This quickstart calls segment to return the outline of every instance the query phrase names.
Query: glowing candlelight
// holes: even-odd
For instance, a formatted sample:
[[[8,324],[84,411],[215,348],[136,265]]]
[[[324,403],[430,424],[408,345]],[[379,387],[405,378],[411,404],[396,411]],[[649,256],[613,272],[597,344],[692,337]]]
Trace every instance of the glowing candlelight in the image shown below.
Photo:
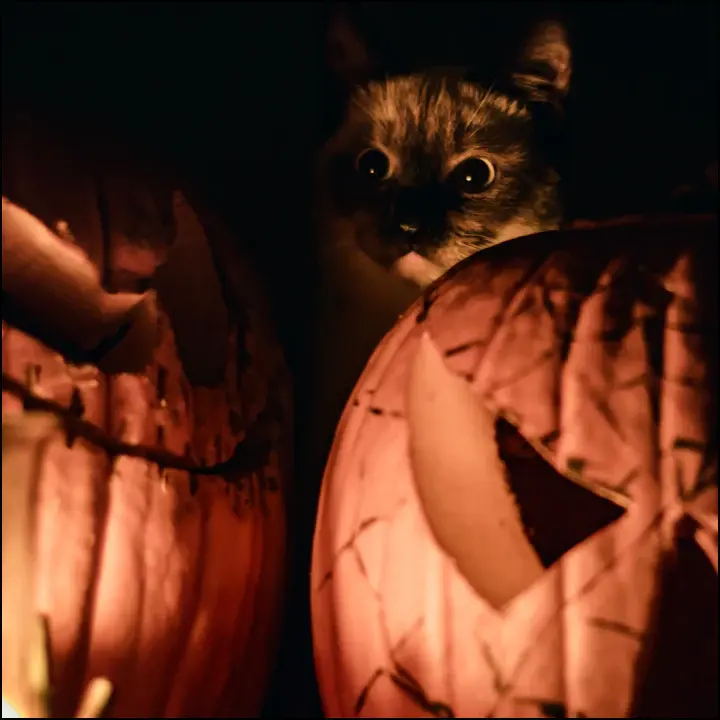
[[[2,718],[19,718],[22,716],[2,697]]]
[[[50,680],[47,651],[49,646],[46,621],[35,610],[35,541],[34,508],[38,482],[41,475],[46,448],[60,430],[57,419],[52,415],[36,413],[24,413],[2,418],[2,538],[2,718],[51,718],[49,703]],[[81,718],[99,717],[109,702],[113,688],[107,678],[95,678],[89,684],[80,702],[76,717]]]
[[[38,480],[46,446],[57,429],[57,422],[54,417],[43,414],[24,413],[20,415],[4,416],[2,426],[2,674],[3,713],[6,701],[20,716],[43,717],[37,713],[38,683],[45,682],[38,670],[43,661],[37,657],[42,631],[38,631],[38,620],[35,609],[35,544],[34,507]]]
[[[105,678],[95,678],[90,683],[81,701],[78,711],[75,716],[77,718],[97,718],[101,716],[111,697],[112,693],[112,684]],[[21,718],[23,717],[3,696],[2,701],[2,718]]]

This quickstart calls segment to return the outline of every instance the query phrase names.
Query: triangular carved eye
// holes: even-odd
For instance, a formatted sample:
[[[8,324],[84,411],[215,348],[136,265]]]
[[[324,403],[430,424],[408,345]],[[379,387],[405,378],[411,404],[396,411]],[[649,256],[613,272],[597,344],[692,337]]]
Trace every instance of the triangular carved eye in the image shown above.
[[[466,381],[450,372],[428,335],[424,335],[410,372],[408,394],[408,417],[410,436],[410,455],[417,492],[430,527],[440,547],[452,557],[469,584],[495,609],[500,610],[537,580],[547,568],[574,547],[621,516],[625,510],[558,474],[509,423],[497,419],[482,405]]]
[[[623,515],[624,508],[590,491],[559,473],[522,437],[517,429],[504,419],[498,419],[495,428],[500,457],[506,468],[505,479],[517,501],[525,531],[545,567],[549,567],[571,549]]]

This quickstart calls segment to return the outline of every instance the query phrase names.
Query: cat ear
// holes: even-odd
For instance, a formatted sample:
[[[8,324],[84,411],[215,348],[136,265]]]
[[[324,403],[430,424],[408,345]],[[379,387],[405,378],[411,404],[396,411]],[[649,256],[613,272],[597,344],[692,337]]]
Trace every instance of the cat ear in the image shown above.
[[[363,82],[369,78],[373,68],[373,63],[368,46],[351,17],[349,3],[335,3],[330,19],[327,37],[327,54],[328,64],[333,75],[345,86],[353,86]]]
[[[533,30],[513,68],[512,79],[515,85],[533,101],[560,103],[569,92],[571,73],[571,53],[565,28],[560,23],[552,21],[538,24]]]

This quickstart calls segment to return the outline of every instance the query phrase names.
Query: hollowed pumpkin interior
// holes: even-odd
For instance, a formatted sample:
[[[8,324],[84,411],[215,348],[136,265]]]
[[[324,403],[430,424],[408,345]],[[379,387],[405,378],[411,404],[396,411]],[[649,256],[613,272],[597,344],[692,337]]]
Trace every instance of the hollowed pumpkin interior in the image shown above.
[[[587,490],[556,471],[509,422],[501,418],[496,421],[496,435],[499,455],[506,468],[506,482],[516,499],[525,533],[544,566],[548,568],[560,559],[563,555],[595,533],[621,517],[626,510],[613,502]]]

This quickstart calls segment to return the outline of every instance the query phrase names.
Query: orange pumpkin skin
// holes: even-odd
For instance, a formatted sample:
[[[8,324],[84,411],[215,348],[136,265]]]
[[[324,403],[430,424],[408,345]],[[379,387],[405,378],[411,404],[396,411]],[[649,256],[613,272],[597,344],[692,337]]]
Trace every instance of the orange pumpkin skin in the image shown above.
[[[313,548],[311,592],[315,664],[327,717],[717,717],[717,219],[688,217],[638,221],[528,237],[480,253],[451,271],[408,310],[375,351],[357,385],[339,424],[323,482]],[[439,353],[447,387],[460,383],[471,403],[501,415],[546,458],[568,488],[573,480],[600,495],[623,501],[619,519],[594,530],[498,610],[474,589],[461,558],[440,547],[434,523],[441,509],[425,504],[413,424],[413,380],[428,337]],[[560,532],[574,505],[542,507],[542,486],[534,509]],[[466,545],[460,550],[476,557],[493,549]],[[477,508],[478,525],[496,512],[489,506]],[[438,433],[452,417],[433,418]],[[487,467],[479,466],[476,475],[480,483]],[[512,567],[515,557],[499,558]]]
[[[142,457],[110,456],[96,443],[81,436],[69,444],[62,432],[49,443],[37,481],[37,610],[49,618],[54,715],[70,717],[89,678],[105,675],[114,686],[112,717],[255,717],[260,712],[280,630],[285,571],[285,492],[290,479],[290,381],[253,270],[233,240],[202,206],[191,207],[171,184],[162,188],[169,206],[154,206],[146,176],[131,168],[103,167],[110,255],[104,253],[92,178],[83,155],[76,157],[67,183],[42,185],[59,170],[50,162],[61,150],[53,140],[22,171],[40,178],[34,185],[21,175],[11,177],[18,201],[47,222],[62,218],[98,270],[151,275],[164,262],[158,281],[157,342],[144,373],[105,374],[92,364],[74,365],[33,338],[3,323],[3,414],[18,413],[35,398],[78,411],[109,442],[160,449],[197,466],[226,462],[262,425],[270,446],[243,464],[229,465],[224,474],[206,475],[162,468]],[[175,233],[171,248],[152,228],[162,227],[169,213]],[[146,200],[141,214],[130,198]],[[222,289],[213,273],[222,267]],[[133,237],[128,228],[144,228]]]

